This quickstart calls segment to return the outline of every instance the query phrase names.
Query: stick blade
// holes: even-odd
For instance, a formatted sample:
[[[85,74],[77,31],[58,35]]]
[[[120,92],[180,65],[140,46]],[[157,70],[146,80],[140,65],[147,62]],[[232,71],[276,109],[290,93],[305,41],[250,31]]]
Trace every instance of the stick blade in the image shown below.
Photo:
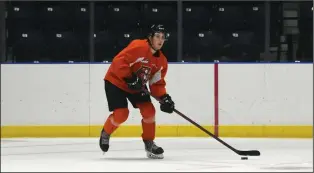
[[[260,156],[260,152],[257,150],[250,150],[248,151],[239,151],[238,154],[244,156]]]

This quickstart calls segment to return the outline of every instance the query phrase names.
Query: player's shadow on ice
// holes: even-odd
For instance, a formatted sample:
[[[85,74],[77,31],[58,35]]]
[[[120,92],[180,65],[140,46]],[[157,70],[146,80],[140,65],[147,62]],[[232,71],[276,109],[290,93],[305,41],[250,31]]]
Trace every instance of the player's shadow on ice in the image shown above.
[[[149,161],[164,160],[162,159],[151,159],[144,157],[138,158],[140,157],[109,157],[105,158],[100,158],[100,160],[111,161],[117,162],[118,161],[136,161],[134,162],[143,161]]]

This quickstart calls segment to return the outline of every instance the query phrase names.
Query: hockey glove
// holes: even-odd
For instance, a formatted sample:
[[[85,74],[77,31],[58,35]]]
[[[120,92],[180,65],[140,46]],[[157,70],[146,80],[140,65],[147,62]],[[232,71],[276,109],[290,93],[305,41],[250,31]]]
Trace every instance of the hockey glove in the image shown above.
[[[160,110],[167,113],[172,113],[174,110],[175,105],[171,98],[168,94],[163,95],[160,99],[161,99],[160,105],[161,103],[160,107]]]
[[[132,77],[130,78],[125,78],[125,80],[127,84],[129,89],[134,90],[141,90],[143,86],[142,81],[136,74],[132,73]]]

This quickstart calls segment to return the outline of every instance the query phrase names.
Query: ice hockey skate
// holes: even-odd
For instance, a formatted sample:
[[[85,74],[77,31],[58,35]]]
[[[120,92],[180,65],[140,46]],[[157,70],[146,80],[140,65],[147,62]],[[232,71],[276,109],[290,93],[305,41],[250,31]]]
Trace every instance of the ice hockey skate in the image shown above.
[[[104,129],[102,129],[99,142],[99,145],[101,149],[104,153],[108,151],[109,149],[109,143],[110,135],[105,132]]]
[[[163,149],[155,144],[154,141],[147,140],[143,140],[143,141],[145,145],[145,150],[147,154],[147,157],[151,159],[163,159],[164,157],[163,155],[164,151]]]

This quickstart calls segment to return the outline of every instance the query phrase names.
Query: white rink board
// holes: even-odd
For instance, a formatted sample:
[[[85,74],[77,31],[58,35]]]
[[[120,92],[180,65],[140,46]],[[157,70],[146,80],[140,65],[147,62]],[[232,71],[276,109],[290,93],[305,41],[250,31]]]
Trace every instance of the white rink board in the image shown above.
[[[110,64],[1,64],[1,125],[91,125],[103,124],[109,114],[106,101],[103,78]],[[285,125],[312,125],[313,119],[313,90],[313,69],[312,64],[219,64],[219,123],[225,125],[229,124],[236,125],[268,124]],[[214,125],[214,64],[169,64],[167,80],[167,90],[174,100],[178,109],[197,122],[206,125]],[[186,120],[174,114],[171,115],[159,112],[159,104],[154,100],[157,112],[157,123],[167,125],[191,125]],[[139,124],[141,117],[138,110],[133,110],[130,104],[130,115],[125,124]]]
[[[85,125],[89,123],[89,69],[88,65],[81,65],[61,64],[57,65],[45,64],[15,64],[10,65],[1,65],[1,115],[2,125],[51,125],[72,124]]]
[[[103,78],[110,64],[43,64],[24,65],[8,64],[6,65],[1,65],[1,92],[3,93],[1,97],[2,107],[1,111],[2,119],[2,125],[88,125],[103,124],[109,113],[105,95]],[[203,64],[204,65],[192,64],[183,65],[179,64],[171,64],[168,71],[167,82],[167,88],[180,111],[184,112],[196,121],[206,125],[213,124],[214,119],[213,112],[213,97],[212,93],[214,76],[213,71],[213,65]],[[157,113],[157,122],[160,124],[171,124],[173,125],[188,124],[190,123],[178,116],[162,113],[159,109],[159,103],[155,102]],[[124,124],[139,124],[141,116],[138,110],[133,109],[130,103],[130,117]]]
[[[313,69],[311,64],[235,64],[220,64],[219,67],[219,105],[220,109],[219,116],[219,124],[222,125],[242,124],[249,125],[312,125],[313,121]]]

